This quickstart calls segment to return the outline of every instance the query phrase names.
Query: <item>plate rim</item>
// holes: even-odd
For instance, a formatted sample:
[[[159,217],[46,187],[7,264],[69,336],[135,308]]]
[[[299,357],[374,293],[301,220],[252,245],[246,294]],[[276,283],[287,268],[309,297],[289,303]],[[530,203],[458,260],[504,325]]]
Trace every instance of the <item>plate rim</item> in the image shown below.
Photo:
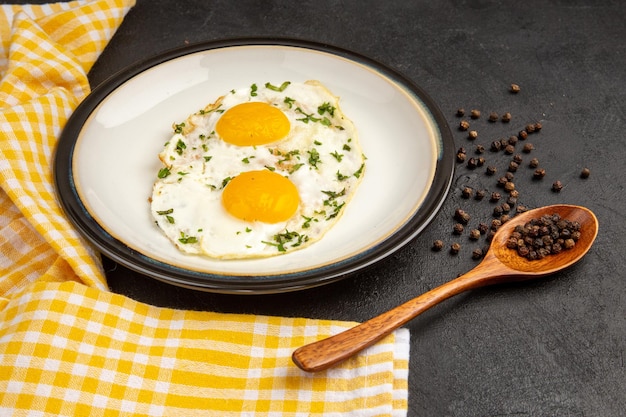
[[[53,169],[55,190],[64,213],[80,234],[104,255],[131,270],[161,281],[182,287],[218,293],[245,294],[264,294],[294,291],[325,285],[345,278],[372,265],[389,256],[417,237],[435,219],[449,192],[455,173],[453,136],[446,119],[436,103],[426,91],[400,72],[374,59],[338,46],[302,39],[276,37],[245,37],[205,41],[174,48],[136,62],[115,73],[96,86],[74,111],[63,128],[56,147]],[[380,243],[352,257],[309,270],[284,274],[250,275],[215,274],[190,270],[158,261],[133,249],[109,234],[89,213],[78,195],[73,175],[72,159],[80,133],[85,123],[98,105],[123,84],[143,72],[172,60],[199,52],[240,46],[274,46],[298,48],[331,54],[371,68],[401,85],[421,100],[424,107],[429,112],[440,135],[440,147],[432,183],[419,208],[405,224]]]

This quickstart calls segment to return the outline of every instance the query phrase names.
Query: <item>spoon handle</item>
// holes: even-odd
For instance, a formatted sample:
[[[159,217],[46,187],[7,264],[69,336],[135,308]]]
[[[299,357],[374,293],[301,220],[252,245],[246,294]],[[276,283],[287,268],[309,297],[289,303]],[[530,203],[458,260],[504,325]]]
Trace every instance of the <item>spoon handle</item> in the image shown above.
[[[302,370],[310,372],[322,371],[350,357],[377,342],[418,315],[435,305],[453,296],[470,289],[482,286],[487,283],[482,280],[485,276],[480,267],[475,269],[459,277],[429,291],[361,324],[330,337],[301,347],[294,351],[292,358],[293,362]]]

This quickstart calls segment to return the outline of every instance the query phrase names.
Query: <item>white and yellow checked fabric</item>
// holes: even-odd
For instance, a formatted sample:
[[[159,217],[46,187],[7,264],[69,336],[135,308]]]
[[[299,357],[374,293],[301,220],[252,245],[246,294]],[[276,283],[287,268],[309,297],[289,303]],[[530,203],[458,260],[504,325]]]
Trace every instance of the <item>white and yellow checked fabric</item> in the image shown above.
[[[55,196],[51,168],[57,137],[77,104],[90,92],[86,74],[125,16],[135,0],[82,0],[73,2],[33,6],[0,5],[0,416],[58,415],[67,416],[235,416],[272,415],[313,416],[401,416],[406,414],[409,343],[408,330],[399,330],[360,355],[329,371],[311,375],[299,370],[290,360],[293,349],[353,325],[347,322],[174,310],[146,305],[108,291],[98,255],[79,236],[64,217]]]

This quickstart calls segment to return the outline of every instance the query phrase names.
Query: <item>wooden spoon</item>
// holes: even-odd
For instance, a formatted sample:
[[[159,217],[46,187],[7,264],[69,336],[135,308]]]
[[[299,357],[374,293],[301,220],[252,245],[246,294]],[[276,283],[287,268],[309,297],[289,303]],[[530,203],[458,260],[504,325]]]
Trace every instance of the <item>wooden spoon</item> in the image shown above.
[[[571,205],[554,205],[531,210],[516,216],[501,226],[495,235],[488,251],[481,262],[475,268],[463,275],[361,324],[336,335],[298,348],[292,355],[293,362],[303,370],[311,372],[324,370],[350,357],[381,339],[431,307],[453,296],[468,290],[499,283],[514,282],[532,279],[552,274],[572,265],[579,260],[587,253],[596,237],[598,230],[598,220],[591,211],[583,207]],[[524,225],[529,220],[552,214],[558,214],[564,219],[580,222],[581,237],[573,248],[565,250],[558,254],[549,255],[540,260],[529,260],[517,254],[515,250],[506,247],[506,243],[516,225]]]

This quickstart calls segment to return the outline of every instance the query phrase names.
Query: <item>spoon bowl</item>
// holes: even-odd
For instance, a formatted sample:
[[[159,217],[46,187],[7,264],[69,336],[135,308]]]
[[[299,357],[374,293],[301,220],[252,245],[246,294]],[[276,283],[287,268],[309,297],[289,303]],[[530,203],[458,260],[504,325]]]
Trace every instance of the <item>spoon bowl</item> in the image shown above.
[[[502,225],[492,239],[490,248],[482,260],[476,267],[465,274],[363,323],[336,335],[298,348],[292,355],[293,362],[303,370],[311,372],[322,371],[350,357],[380,340],[395,330],[431,307],[453,296],[468,290],[499,283],[522,281],[541,277],[555,273],[572,265],[581,259],[590,249],[598,233],[598,221],[593,212],[584,207],[572,205],[553,205],[539,208],[519,214]],[[507,242],[515,227],[546,215],[558,214],[562,219],[579,222],[581,235],[573,248],[535,260],[530,260],[519,255],[516,250],[507,247]]]

